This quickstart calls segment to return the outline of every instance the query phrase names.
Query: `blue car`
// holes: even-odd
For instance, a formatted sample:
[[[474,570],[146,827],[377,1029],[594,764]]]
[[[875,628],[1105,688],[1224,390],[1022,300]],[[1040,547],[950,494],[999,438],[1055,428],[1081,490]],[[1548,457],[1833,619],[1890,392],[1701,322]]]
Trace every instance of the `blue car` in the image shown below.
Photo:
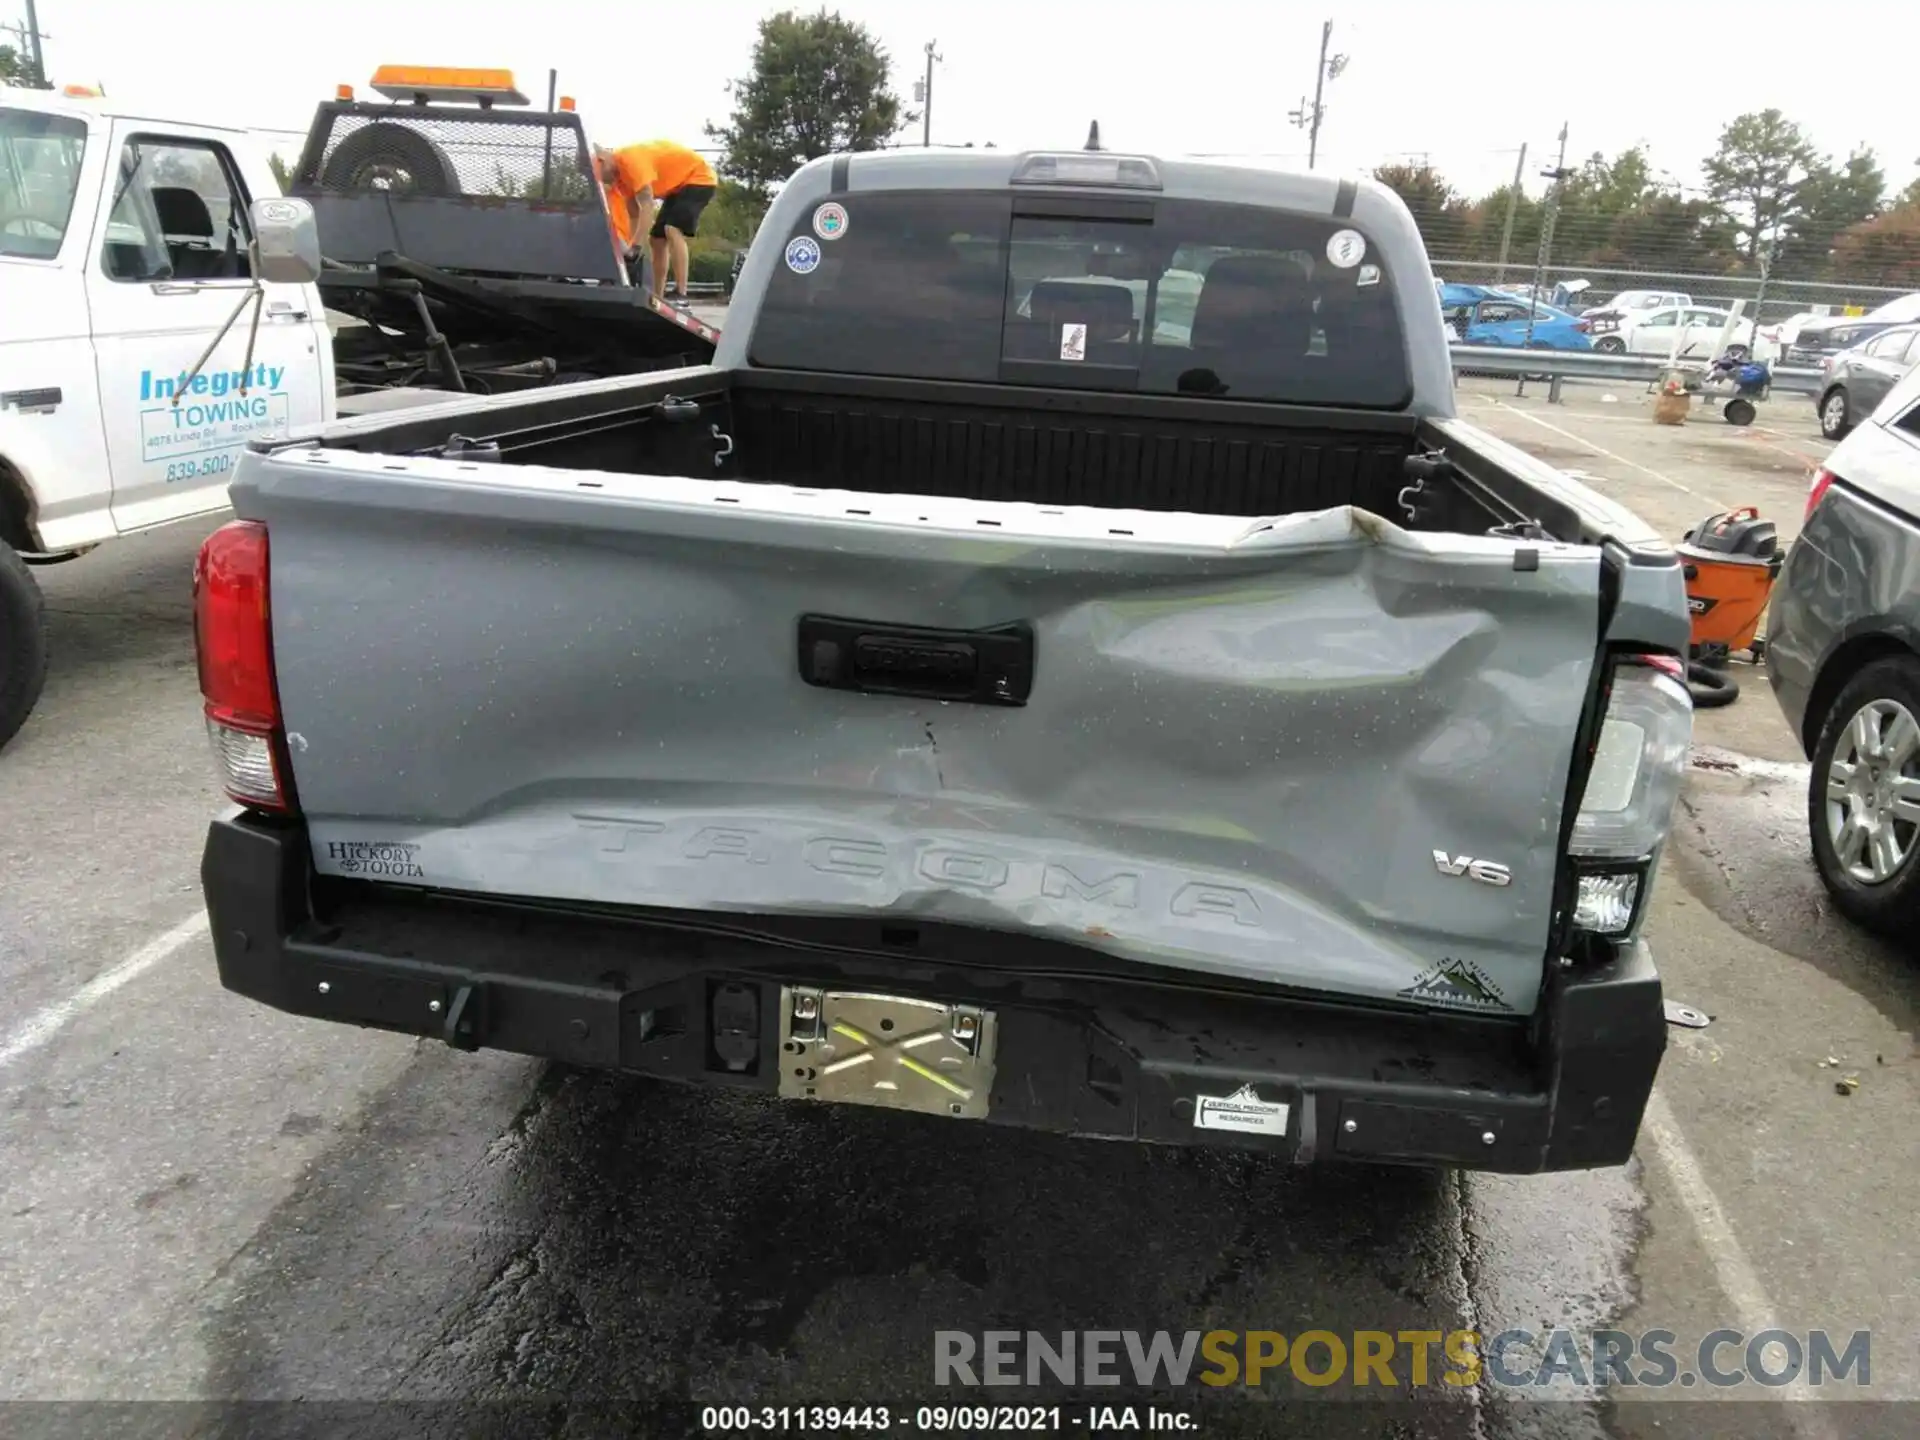
[[[1533,303],[1532,335],[1528,335],[1529,301],[1511,294],[1481,286],[1446,284],[1438,287],[1439,300],[1448,326],[1461,343],[1507,348],[1528,348],[1587,351],[1594,347],[1585,321],[1567,312],[1541,303]]]

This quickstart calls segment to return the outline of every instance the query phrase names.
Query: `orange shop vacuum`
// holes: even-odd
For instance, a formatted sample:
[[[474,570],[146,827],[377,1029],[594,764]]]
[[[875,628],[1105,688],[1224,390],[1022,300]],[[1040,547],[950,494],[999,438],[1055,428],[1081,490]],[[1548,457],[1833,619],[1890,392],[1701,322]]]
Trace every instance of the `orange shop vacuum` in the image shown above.
[[[1688,682],[1696,707],[1708,708],[1729,704],[1739,695],[1739,685],[1727,671],[1735,654],[1744,651],[1755,664],[1763,658],[1765,642],[1758,632],[1784,558],[1774,522],[1762,518],[1753,506],[1713,515],[1688,532],[1677,547],[1682,563],[1691,621]]]

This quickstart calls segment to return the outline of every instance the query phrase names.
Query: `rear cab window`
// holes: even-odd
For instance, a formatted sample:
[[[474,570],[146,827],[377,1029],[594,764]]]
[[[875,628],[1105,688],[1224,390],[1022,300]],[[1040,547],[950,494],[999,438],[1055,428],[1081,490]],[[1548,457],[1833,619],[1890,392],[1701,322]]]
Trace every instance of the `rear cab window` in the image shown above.
[[[0,257],[46,260],[57,258],[66,234],[75,201],[86,140],[86,125],[80,120],[0,106]]]
[[[1255,206],[1184,200],[956,191],[839,194],[803,215],[784,247],[749,340],[749,361],[759,367],[1381,409],[1403,408],[1412,395],[1405,340],[1386,264],[1351,222]],[[844,218],[818,236],[814,220],[831,206]]]

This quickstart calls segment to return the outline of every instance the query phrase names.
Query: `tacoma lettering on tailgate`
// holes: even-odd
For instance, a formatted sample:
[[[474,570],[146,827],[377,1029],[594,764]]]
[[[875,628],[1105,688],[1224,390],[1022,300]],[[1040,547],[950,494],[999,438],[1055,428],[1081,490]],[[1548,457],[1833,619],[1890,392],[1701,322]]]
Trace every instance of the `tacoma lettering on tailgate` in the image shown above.
[[[1061,862],[1018,862],[944,843],[925,848],[906,844],[893,851],[879,841],[858,837],[819,835],[797,840],[771,836],[750,827],[698,824],[682,838],[671,837],[661,822],[597,815],[575,815],[576,823],[596,836],[601,853],[640,855],[654,845],[667,849],[678,861],[771,864],[778,849],[788,849],[805,865],[822,874],[883,881],[891,874],[910,872],[937,886],[998,896],[1011,889],[1014,896],[1099,904],[1118,910],[1139,910],[1144,904],[1181,919],[1213,917],[1256,929],[1263,924],[1258,899],[1247,889],[1201,878],[1147,876],[1120,868],[1097,875],[1081,873]]]

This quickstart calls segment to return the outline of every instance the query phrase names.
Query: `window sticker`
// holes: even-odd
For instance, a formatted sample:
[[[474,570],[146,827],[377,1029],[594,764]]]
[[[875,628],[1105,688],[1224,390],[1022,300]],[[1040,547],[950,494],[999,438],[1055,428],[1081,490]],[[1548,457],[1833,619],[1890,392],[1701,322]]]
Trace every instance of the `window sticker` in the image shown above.
[[[1367,252],[1367,245],[1363,236],[1356,230],[1342,229],[1329,237],[1326,248],[1327,259],[1337,268],[1348,269],[1358,265]]]
[[[846,231],[849,217],[844,207],[834,201],[821,204],[815,211],[812,220],[813,231],[821,240],[830,241],[840,238]]]
[[[811,236],[797,236],[789,242],[785,251],[785,263],[792,272],[803,276],[812,273],[820,263],[822,253],[819,242]]]

